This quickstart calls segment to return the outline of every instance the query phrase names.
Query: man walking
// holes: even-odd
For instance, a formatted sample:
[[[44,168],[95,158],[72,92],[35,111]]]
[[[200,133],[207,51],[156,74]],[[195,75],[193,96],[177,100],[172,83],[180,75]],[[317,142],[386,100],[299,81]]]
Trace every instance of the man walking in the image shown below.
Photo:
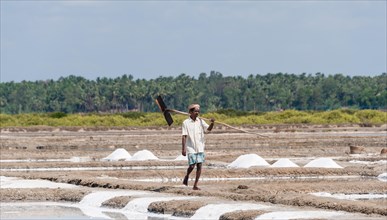
[[[188,167],[186,175],[183,181],[184,185],[188,186],[188,181],[190,173],[191,173],[196,165],[197,168],[195,181],[193,186],[193,190],[200,190],[197,185],[200,177],[202,168],[202,164],[205,160],[205,155],[204,151],[205,145],[205,139],[204,134],[211,131],[214,125],[214,119],[211,119],[211,124],[209,125],[203,120],[198,117],[200,110],[200,105],[196,104],[192,104],[188,107],[189,113],[189,117],[183,122],[182,127],[182,155],[185,156],[187,155],[189,167]]]

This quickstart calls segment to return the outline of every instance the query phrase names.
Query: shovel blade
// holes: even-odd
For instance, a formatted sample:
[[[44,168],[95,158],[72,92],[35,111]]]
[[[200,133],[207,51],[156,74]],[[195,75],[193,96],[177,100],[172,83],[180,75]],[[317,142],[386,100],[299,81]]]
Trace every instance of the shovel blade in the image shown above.
[[[155,99],[156,103],[160,109],[163,113],[165,119],[169,127],[173,122],[173,120],[171,115],[169,111],[168,111],[166,106],[163,100],[160,95]]]
[[[164,117],[167,122],[168,126],[171,126],[173,122],[172,116],[171,115],[169,111],[164,111]]]
[[[165,112],[167,108],[163,100],[160,95],[156,98],[156,102],[158,106],[162,112]]]

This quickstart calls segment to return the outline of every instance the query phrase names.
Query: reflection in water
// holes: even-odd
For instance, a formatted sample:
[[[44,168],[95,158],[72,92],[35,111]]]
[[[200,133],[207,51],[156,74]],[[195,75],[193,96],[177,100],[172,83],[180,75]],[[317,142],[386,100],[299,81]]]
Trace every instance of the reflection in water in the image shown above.
[[[73,220],[93,219],[97,220],[102,219],[142,220],[146,220],[150,219],[155,220],[164,219],[162,220],[185,219],[183,218],[179,218],[168,215],[149,213],[142,213],[134,211],[129,211],[121,209],[116,209],[86,206],[72,203],[39,202],[31,203],[25,202],[27,203],[1,203],[0,208],[0,219],[37,219],[41,220],[52,219],[66,219]]]
[[[28,203],[2,203],[0,207],[0,219],[60,219],[90,219],[90,217],[85,215],[79,208],[70,206],[64,206],[59,203],[32,203],[34,204]]]

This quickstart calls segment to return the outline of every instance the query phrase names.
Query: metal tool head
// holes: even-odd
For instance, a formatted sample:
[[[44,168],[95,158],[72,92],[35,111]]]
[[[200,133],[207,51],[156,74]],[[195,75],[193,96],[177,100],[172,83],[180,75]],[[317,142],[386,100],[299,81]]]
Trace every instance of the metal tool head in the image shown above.
[[[158,106],[163,113],[166,109],[167,111],[167,108],[161,96],[159,96],[161,95],[157,96],[156,100],[155,100]]]
[[[163,112],[164,116],[164,117],[166,121],[169,126],[173,123],[173,121],[172,117],[165,104],[161,96],[160,95],[155,99],[156,103],[161,111]]]

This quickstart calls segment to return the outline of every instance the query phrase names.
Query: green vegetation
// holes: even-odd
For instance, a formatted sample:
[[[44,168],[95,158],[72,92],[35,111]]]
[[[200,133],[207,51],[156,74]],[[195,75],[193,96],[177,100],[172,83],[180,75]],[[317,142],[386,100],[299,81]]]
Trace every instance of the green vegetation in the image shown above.
[[[238,116],[252,117],[253,120],[265,121],[270,119],[270,115],[257,119],[250,112],[264,112],[290,109],[308,111],[306,110],[319,111],[332,110],[345,108],[354,109],[377,109],[382,110],[387,108],[387,73],[376,76],[345,76],[341,74],[327,75],[320,73],[313,75],[304,73],[299,75],[283,73],[260,75],[251,75],[246,78],[239,76],[229,76],[225,77],[219,72],[212,71],[209,75],[202,73],[196,78],[183,74],[176,77],[160,77],[148,80],[142,79],[134,79],[130,74],[115,78],[99,78],[91,80],[76,76],[62,77],[55,81],[51,80],[31,82],[23,81],[19,83],[11,82],[0,83],[0,113],[8,114],[41,113],[54,112],[50,117],[59,118],[66,116],[62,112],[67,114],[76,113],[113,113],[137,111],[136,113],[125,113],[120,116],[129,119],[148,117],[139,112],[154,112],[159,111],[154,101],[157,95],[162,95],[168,107],[183,110],[191,103],[200,103],[204,112],[215,112],[233,117]],[[314,122],[306,116],[302,116],[306,122]],[[333,112],[328,118],[334,121],[335,116]],[[300,117],[294,116],[292,120],[298,121]],[[362,120],[368,120],[366,115],[362,115]],[[352,115],[349,109],[347,114]],[[289,111],[285,114],[294,114]]]
[[[302,111],[290,110],[274,112],[268,112],[259,114],[246,112],[234,112],[228,109],[227,111],[206,113],[201,116],[208,118],[212,118],[233,125],[279,124],[358,124],[367,126],[385,124],[387,123],[387,112],[383,112],[378,110],[347,110],[317,111]],[[161,113],[153,113],[131,112],[123,114],[75,114],[45,113],[37,114],[33,113],[29,114],[17,114],[13,115],[5,114],[0,114],[0,123],[1,127],[29,126],[76,126],[89,127],[96,126],[115,127],[138,126],[162,126],[167,127],[164,117]],[[173,115],[174,121],[173,126],[180,126],[182,122],[187,116],[183,115]]]

